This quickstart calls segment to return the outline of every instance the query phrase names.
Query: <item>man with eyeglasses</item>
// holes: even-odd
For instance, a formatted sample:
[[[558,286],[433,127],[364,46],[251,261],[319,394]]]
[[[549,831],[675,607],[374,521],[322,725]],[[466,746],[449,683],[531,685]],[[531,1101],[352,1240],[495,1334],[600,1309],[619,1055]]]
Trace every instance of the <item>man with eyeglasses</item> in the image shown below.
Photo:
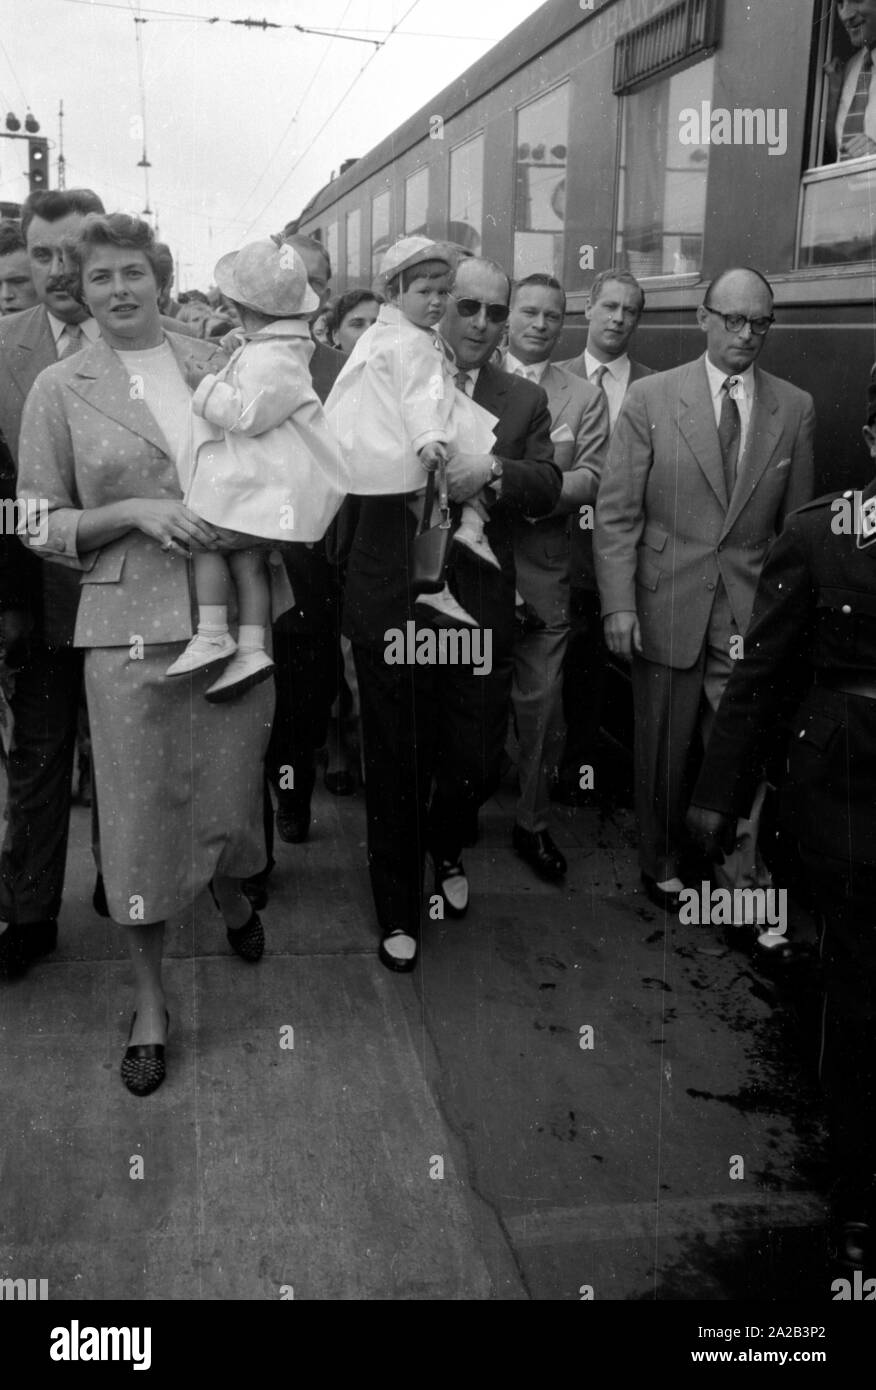
[[[642,877],[648,897],[664,910],[677,911],[684,882],[684,822],[692,751],[698,734],[704,744],[734,662],[744,658],[744,640],[759,575],[768,546],[789,514],[812,496],[814,409],[810,395],[755,366],[773,321],[773,291],[760,272],[747,268],[724,271],[711,283],[696,317],[706,340],[706,353],[699,359],[635,383],[629,391],[615,431],[597,502],[594,550],[606,641],[611,652],[632,661],[635,720],[635,796]]]
[[[456,385],[497,418],[495,449],[490,455],[455,455],[447,465],[450,500],[457,504],[481,494],[490,512],[484,531],[501,567],[483,566],[462,546],[456,548],[447,575],[453,594],[489,639],[490,669],[472,664],[393,664],[386,651],[391,632],[421,631],[412,588],[412,554],[416,522],[405,495],[364,497],[348,563],[343,626],[354,647],[363,721],[369,870],[381,937],[380,960],[391,971],[409,971],[415,966],[419,940],[425,853],[430,850],[435,868],[435,896],[429,916],[463,917],[469,905],[469,884],[462,861],[462,846],[471,839],[479,807],[497,787],[510,703],[515,603],[514,518],[549,516],[561,496],[561,475],[555,464],[547,396],[539,386],[513,377],[490,363],[509,313],[510,280],[492,261],[472,257],[459,263],[439,328],[456,361]]]

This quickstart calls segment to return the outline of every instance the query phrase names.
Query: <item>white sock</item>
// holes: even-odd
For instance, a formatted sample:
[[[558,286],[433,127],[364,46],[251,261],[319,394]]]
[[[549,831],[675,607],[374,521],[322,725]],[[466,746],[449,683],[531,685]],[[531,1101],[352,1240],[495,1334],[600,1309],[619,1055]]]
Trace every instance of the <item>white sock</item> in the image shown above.
[[[265,647],[265,627],[261,625],[249,625],[241,624],[238,633],[238,651],[263,651]]]
[[[213,636],[220,635],[228,632],[227,605],[204,605],[199,607],[198,614],[198,632],[204,635]]]

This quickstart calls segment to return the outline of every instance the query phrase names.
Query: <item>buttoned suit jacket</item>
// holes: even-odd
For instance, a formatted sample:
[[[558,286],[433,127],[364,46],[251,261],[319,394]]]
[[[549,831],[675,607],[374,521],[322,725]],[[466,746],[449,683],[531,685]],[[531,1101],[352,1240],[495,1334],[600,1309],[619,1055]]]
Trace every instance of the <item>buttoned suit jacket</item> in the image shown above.
[[[593,550],[593,516],[587,519],[592,524],[581,526],[579,518],[571,518],[569,523],[570,537],[570,578],[572,588],[595,592],[597,588]],[[627,389],[636,381],[654,374],[654,370],[631,357]],[[579,356],[557,364],[567,370],[588,381],[583,351]]]
[[[78,556],[76,537],[81,511],[132,497],[183,499],[178,477],[166,440],[145,402],[132,393],[129,372],[103,339],[43,370],[29,393],[23,413],[19,453],[18,495],[25,505],[48,507],[45,543],[32,536],[26,542],[47,561],[45,568],[67,574],[82,585],[74,633],[60,627],[61,614],[48,610],[44,619],[49,640],[87,647],[130,645],[139,635],[146,644],[185,641],[192,633],[188,563],[180,553],[165,553],[156,541],[135,529],[95,551]],[[219,345],[170,333],[166,337],[188,379],[220,369],[226,357]]]
[[[810,500],[813,488],[814,405],[808,393],[755,367],[754,401],[745,452],[738,465],[736,485],[728,502],[713,403],[703,357],[677,368],[639,380],[630,388],[615,429],[597,502],[594,549],[603,616],[634,610],[640,619],[644,659],[678,669],[688,669],[696,663],[704,642],[719,580],[723,581],[738,633],[743,636],[749,623],[758,577],[768,547],[789,513]]]
[[[41,372],[58,361],[54,338],[45,305],[38,305],[0,320],[0,430],[9,452],[12,468],[7,467],[0,478],[0,494],[4,500],[14,499],[16,491],[16,468],[23,411],[28,394]],[[79,595],[78,577],[54,567],[44,566],[20,544],[17,537],[4,533],[0,550],[0,608],[16,608],[28,612],[33,619],[35,631],[50,645],[70,645]],[[176,333],[174,320],[161,316],[162,326]]]
[[[552,424],[551,434],[555,462],[564,475],[562,496],[554,513],[533,523],[520,515],[513,518],[514,547],[518,590],[552,628],[568,623],[570,546],[570,524],[575,526],[581,505],[595,505],[601,474],[607,455],[609,432],[609,411],[603,391],[554,364],[548,364],[539,384],[547,395]]]
[[[482,627],[492,629],[493,661],[511,654],[514,633],[515,579],[513,519],[522,516],[544,517],[555,509],[561,490],[561,475],[555,463],[547,396],[541,388],[489,364],[481,367],[472,398],[497,417],[495,455],[502,460],[504,468],[500,495],[491,509],[484,531],[501,565],[501,571],[481,565],[460,546],[452,547],[453,586],[460,602]],[[409,496],[395,495],[362,498],[347,568],[344,609],[344,632],[354,643],[374,648],[384,648],[388,629],[402,629],[408,620],[416,620],[411,584],[412,543],[417,523],[408,506]]]

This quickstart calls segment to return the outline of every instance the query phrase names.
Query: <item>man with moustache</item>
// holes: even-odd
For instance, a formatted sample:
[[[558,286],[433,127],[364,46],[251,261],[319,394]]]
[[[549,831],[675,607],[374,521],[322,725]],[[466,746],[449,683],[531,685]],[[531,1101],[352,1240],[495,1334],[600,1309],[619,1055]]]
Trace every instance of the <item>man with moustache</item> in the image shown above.
[[[4,563],[0,569],[0,624],[7,665],[15,670],[14,691],[10,702],[15,726],[15,742],[7,760],[8,794],[6,835],[0,860],[0,919],[10,924],[0,938],[0,978],[21,974],[33,960],[55,949],[66,858],[73,760],[82,677],[82,652],[71,645],[79,592],[79,574],[61,566],[43,564],[13,537],[3,536]],[[0,321],[0,429],[15,462],[24,402],[37,376],[48,365],[98,339],[98,326],[69,291],[62,246],[88,213],[105,211],[99,198],[89,189],[32,193],[22,208],[21,228],[26,242],[37,305]],[[4,497],[15,497],[15,476],[2,479]]]
[[[448,916],[462,917],[468,908],[468,883],[461,860],[463,842],[480,806],[497,785],[510,699],[515,599],[513,528],[515,518],[549,516],[559,501],[562,478],[554,463],[547,396],[538,386],[510,376],[490,362],[508,317],[510,282],[503,269],[488,259],[463,259],[456,271],[439,331],[455,357],[457,386],[497,418],[495,450],[488,456],[456,454],[447,465],[450,499],[458,504],[486,490],[490,514],[484,531],[501,567],[487,571],[460,546],[447,573],[454,596],[492,639],[492,670],[479,676],[472,666],[387,664],[388,634],[418,620],[411,571],[415,520],[405,495],[363,497],[348,563],[343,628],[352,641],[359,682],[365,747],[368,859],[381,941],[379,957],[388,970],[413,970],[418,949],[425,852],[429,848],[435,865],[436,891]]]
[[[562,670],[569,629],[569,519],[577,517],[582,506],[594,506],[608,444],[609,414],[605,392],[548,361],[565,323],[566,297],[560,282],[548,274],[532,274],[515,283],[512,296],[505,370],[534,382],[546,392],[551,416],[555,461],[563,473],[562,493],[554,513],[538,521],[515,517],[514,538],[518,590],[544,622],[542,629],[518,633],[514,643],[513,702],[517,732],[520,791],[512,839],[515,850],[539,876],[553,882],[566,874],[566,860],[549,834],[549,782],[562,752]]]
[[[814,411],[811,396],[755,367],[773,319],[773,292],[757,270],[742,268],[725,271],[712,282],[696,315],[706,339],[706,353],[697,360],[640,381],[630,388],[614,434],[597,504],[594,550],[608,650],[632,662],[635,715],[635,792],[642,877],[649,897],[663,909],[677,912],[684,884],[683,835],[691,754],[698,730],[704,743],[748,626],[758,577],[768,546],[791,511],[809,501],[812,492]]]

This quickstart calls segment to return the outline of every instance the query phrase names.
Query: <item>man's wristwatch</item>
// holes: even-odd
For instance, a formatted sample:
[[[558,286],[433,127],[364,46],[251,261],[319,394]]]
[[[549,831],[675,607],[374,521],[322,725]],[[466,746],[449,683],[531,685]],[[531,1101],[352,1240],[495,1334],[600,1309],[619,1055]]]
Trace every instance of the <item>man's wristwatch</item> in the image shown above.
[[[491,461],[490,474],[490,483],[501,480],[503,476],[503,465],[502,460],[494,456]]]

